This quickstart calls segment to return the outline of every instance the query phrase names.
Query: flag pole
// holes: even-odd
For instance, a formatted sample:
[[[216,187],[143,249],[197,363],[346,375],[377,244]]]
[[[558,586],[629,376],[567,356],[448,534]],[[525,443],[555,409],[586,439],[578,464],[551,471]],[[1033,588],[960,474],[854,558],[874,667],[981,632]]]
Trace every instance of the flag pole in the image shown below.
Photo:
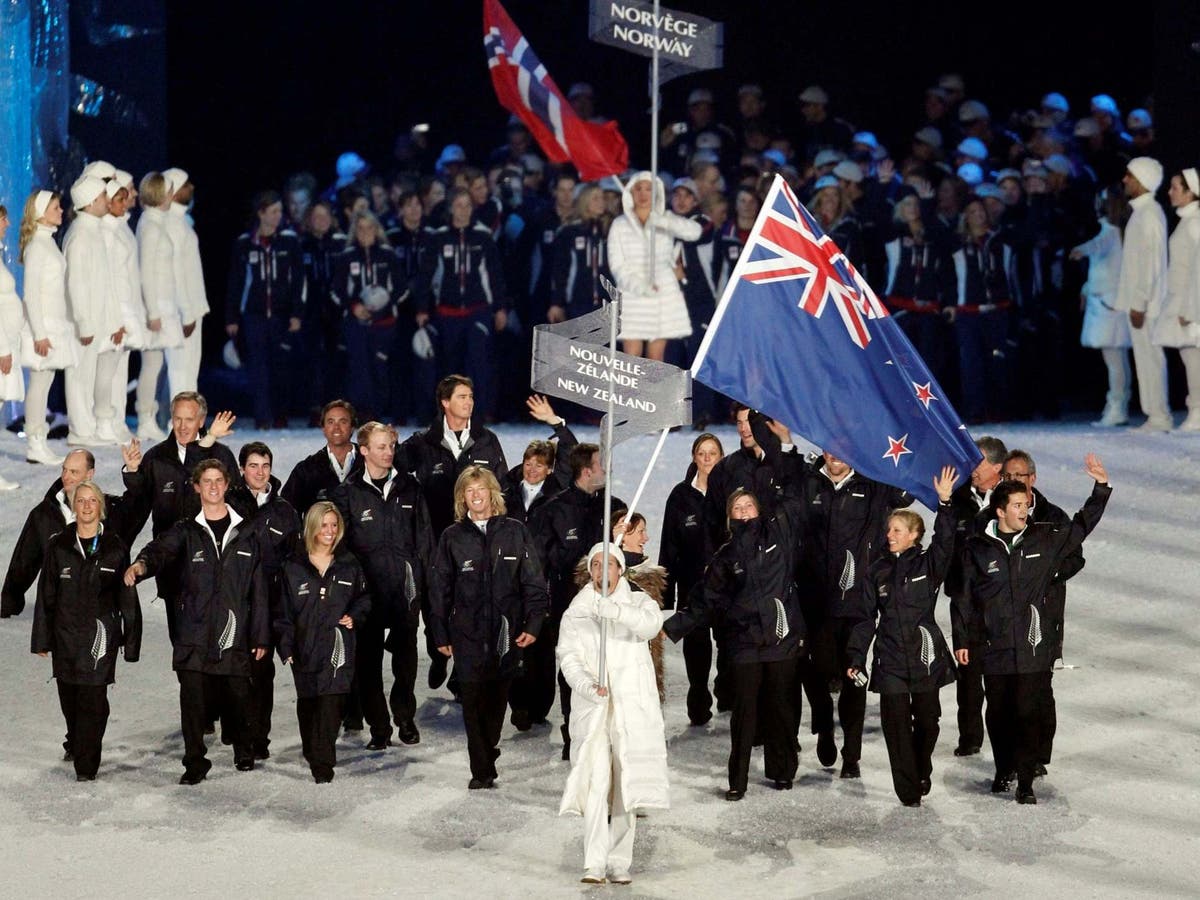
[[[654,38],[651,66],[651,187],[651,212],[647,221],[649,225],[648,282],[656,291],[655,264],[656,225],[654,221],[656,206],[655,196],[658,188],[659,114],[660,97],[659,84],[659,40],[660,0],[654,0],[653,8]]]
[[[603,496],[603,536],[602,595],[607,597],[609,593],[609,564],[612,526],[611,519],[611,497],[613,470],[613,420],[615,411],[614,390],[608,392],[607,411],[605,419],[604,457],[601,461],[605,469],[605,482]],[[610,352],[610,369],[615,358],[620,310],[620,290],[609,302],[610,324],[609,344]],[[601,687],[606,687],[606,661],[607,619],[601,618],[601,626],[598,668],[598,682]]]

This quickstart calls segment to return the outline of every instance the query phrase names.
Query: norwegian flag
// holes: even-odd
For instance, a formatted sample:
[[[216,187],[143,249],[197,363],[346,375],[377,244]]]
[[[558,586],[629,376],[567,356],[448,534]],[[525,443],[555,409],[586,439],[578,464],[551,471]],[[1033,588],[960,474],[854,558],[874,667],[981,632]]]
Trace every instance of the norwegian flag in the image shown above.
[[[778,175],[729,281],[691,370],[696,380],[786,423],[791,430],[844,460],[867,477],[908,490],[933,509],[938,502],[931,482],[944,465],[954,465],[964,479],[982,456],[937,381],[869,286]]]
[[[572,162],[584,181],[593,181],[624,172],[628,167],[628,147],[615,121],[599,124],[585,122],[577,115],[498,0],[485,0],[483,24],[485,49],[492,81],[500,104],[521,118],[550,161],[556,163]]]

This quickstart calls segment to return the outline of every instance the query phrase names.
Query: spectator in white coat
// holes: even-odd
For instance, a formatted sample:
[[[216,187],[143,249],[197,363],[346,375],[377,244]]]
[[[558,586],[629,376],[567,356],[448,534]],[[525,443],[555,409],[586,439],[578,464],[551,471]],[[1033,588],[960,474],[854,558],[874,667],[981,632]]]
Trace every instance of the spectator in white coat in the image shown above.
[[[1187,399],[1188,415],[1180,426],[1181,431],[1200,432],[1200,258],[1200,173],[1194,168],[1188,168],[1172,176],[1168,192],[1169,199],[1180,221],[1169,238],[1166,304],[1155,325],[1151,336],[1156,346],[1177,348],[1185,368],[1188,391]]]
[[[25,422],[27,445],[26,459],[30,462],[58,466],[64,458],[51,452],[47,444],[48,430],[46,416],[49,391],[56,371],[73,367],[78,360],[79,345],[66,302],[66,262],[53,237],[64,218],[60,197],[56,192],[41,190],[31,194],[25,204],[19,239],[19,260],[24,266],[25,315],[26,320],[21,339],[21,364],[30,370],[26,393]]]
[[[1085,307],[1080,341],[1082,346],[1100,350],[1107,369],[1108,385],[1106,404],[1100,419],[1092,423],[1094,427],[1114,427],[1127,425],[1131,384],[1129,359],[1130,335],[1128,316],[1116,308],[1116,298],[1122,261],[1122,235],[1129,208],[1123,193],[1115,190],[1106,192],[1099,233],[1088,241],[1074,248],[1069,255],[1072,260],[1088,259],[1088,278],[1081,291]]]
[[[71,200],[77,215],[63,240],[63,251],[67,265],[67,294],[78,337],[79,357],[77,364],[66,372],[66,399],[70,430],[67,443],[72,446],[99,446],[118,443],[115,427],[115,409],[112,402],[112,382],[124,333],[120,308],[106,244],[104,219],[108,212],[109,199],[104,180],[84,175],[71,187]]]
[[[580,590],[563,616],[556,654],[562,675],[571,686],[574,699],[570,723],[572,767],[558,812],[584,816],[584,882],[629,884],[637,809],[669,807],[665,737],[654,666],[647,642],[661,631],[663,616],[656,602],[649,595],[633,589],[622,575],[625,567],[624,554],[612,544],[607,563],[608,594],[601,593],[605,566],[604,545],[597,542],[587,554],[591,582]],[[605,672],[600,674],[599,657],[603,621],[606,625]]]
[[[1166,359],[1162,348],[1154,344],[1151,336],[1165,305],[1167,284],[1167,232],[1165,215],[1154,196],[1162,181],[1162,165],[1150,157],[1137,157],[1130,161],[1122,181],[1132,209],[1126,228],[1116,303],[1116,308],[1128,313],[1140,403],[1147,420],[1140,428],[1146,431],[1170,431],[1173,426],[1167,395]]]
[[[197,390],[202,348],[201,320],[209,311],[202,269],[198,239],[187,213],[194,194],[194,188],[186,171],[178,168],[170,168],[162,172],[173,198],[166,215],[167,231],[172,243],[176,299],[182,326],[183,342],[181,347],[166,349],[166,360],[170,392],[173,397],[180,392]]]
[[[130,190],[114,179],[107,182],[106,191],[109,197],[109,211],[103,221],[105,241],[113,284],[120,310],[124,337],[117,351],[117,360],[111,384],[112,403],[115,410],[113,430],[118,443],[126,443],[133,437],[125,423],[125,414],[130,353],[144,348],[146,331],[144,308],[142,303],[137,241],[128,224],[128,208],[130,201]]]
[[[625,187],[622,198],[624,213],[613,222],[608,237],[609,267],[622,294],[621,327],[620,337],[624,352],[657,360],[663,360],[668,339],[685,338],[691,334],[691,324],[685,300],[677,279],[674,262],[674,240],[696,241],[703,231],[700,223],[665,210],[665,186],[649,172],[638,172]],[[654,234],[653,265],[649,265],[652,230]]]
[[[24,383],[18,353],[23,320],[21,301],[16,292],[16,281],[0,257],[0,402],[25,400]],[[0,243],[4,239],[10,224],[7,208],[0,203]],[[19,485],[0,476],[0,492],[16,489]]]
[[[161,173],[151,172],[144,176],[140,184],[140,198],[142,209],[136,232],[142,296],[147,324],[146,345],[141,354],[141,370],[135,403],[138,415],[137,436],[142,439],[163,440],[167,437],[156,421],[158,406],[156,398],[159,379],[163,368],[165,350],[182,347],[183,335],[174,275],[174,250],[167,228],[166,218],[172,195],[166,180]]]

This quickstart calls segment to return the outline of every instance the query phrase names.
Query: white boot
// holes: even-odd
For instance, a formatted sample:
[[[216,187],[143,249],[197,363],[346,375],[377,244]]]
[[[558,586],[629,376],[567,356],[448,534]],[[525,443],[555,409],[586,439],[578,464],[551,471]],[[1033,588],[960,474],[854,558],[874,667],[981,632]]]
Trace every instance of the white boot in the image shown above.
[[[72,430],[68,432],[67,441],[69,447],[98,447],[105,446],[107,442],[101,441],[96,434],[81,434]]]
[[[0,492],[5,492],[15,490],[19,488],[20,484],[8,480],[2,476],[0,476]]]
[[[26,461],[30,463],[58,466],[63,462],[64,458],[53,453],[49,448],[44,435],[27,435],[27,444]]]
[[[1122,405],[1117,405],[1109,403],[1105,408],[1100,419],[1092,422],[1092,427],[1116,427],[1123,426],[1128,424],[1128,416],[1126,411]]]
[[[116,432],[114,421],[110,419],[98,420],[95,437],[100,444],[107,445],[115,445],[121,442]]]
[[[114,430],[118,444],[123,445],[128,444],[133,437],[133,434],[123,419],[114,421]]]
[[[154,417],[139,415],[139,419],[137,433],[137,438],[159,441],[165,440],[167,435],[158,425]]]
[[[1182,432],[1200,432],[1200,406],[1190,411],[1182,423],[1178,426],[1178,430]]]

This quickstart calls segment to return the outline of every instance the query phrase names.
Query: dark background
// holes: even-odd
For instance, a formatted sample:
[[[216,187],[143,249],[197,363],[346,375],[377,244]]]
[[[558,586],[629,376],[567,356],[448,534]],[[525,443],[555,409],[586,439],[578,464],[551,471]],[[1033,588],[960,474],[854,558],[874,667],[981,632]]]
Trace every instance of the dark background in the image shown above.
[[[333,180],[336,155],[352,148],[387,173],[395,136],[417,122],[430,122],[435,152],[448,142],[462,143],[473,160],[502,142],[507,114],[496,101],[484,61],[481,0],[315,3],[240,2],[168,3],[140,0],[115,6],[140,9],[147,17],[165,16],[165,43],[134,42],[123,63],[108,58],[106,74],[142,96],[166,131],[132,144],[135,135],[90,135],[96,152],[138,172],[177,164],[188,170],[197,186],[195,211],[214,310],[209,326],[219,332],[229,243],[248,222],[250,195],[306,168],[324,185]],[[1031,108],[1050,89],[1065,93],[1078,116],[1094,93],[1111,93],[1124,112],[1147,105],[1155,112],[1163,161],[1169,167],[1189,163],[1200,139],[1200,57],[1191,46],[1200,36],[1200,4],[1181,0],[1103,11],[1099,4],[1021,4],[901,3],[888,5],[680,0],[667,5],[725,22],[725,69],[683,77],[663,87],[665,121],[681,117],[686,93],[698,85],[713,88],[722,118],[733,118],[737,86],[749,80],[764,85],[772,118],[784,125],[798,119],[797,92],[815,82],[830,91],[834,112],[871,131],[900,154],[920,117],[923,90],[946,70],[963,74],[969,96],[984,100],[998,121],[1015,109]],[[635,166],[649,164],[648,60],[588,41],[586,0],[507,0],[505,7],[562,89],[582,79],[596,88],[598,111],[619,119]],[[146,159],[148,148],[158,152],[164,132],[166,152],[160,162]],[[79,41],[72,46],[76,66],[87,64]],[[165,45],[165,77],[154,73]]]

